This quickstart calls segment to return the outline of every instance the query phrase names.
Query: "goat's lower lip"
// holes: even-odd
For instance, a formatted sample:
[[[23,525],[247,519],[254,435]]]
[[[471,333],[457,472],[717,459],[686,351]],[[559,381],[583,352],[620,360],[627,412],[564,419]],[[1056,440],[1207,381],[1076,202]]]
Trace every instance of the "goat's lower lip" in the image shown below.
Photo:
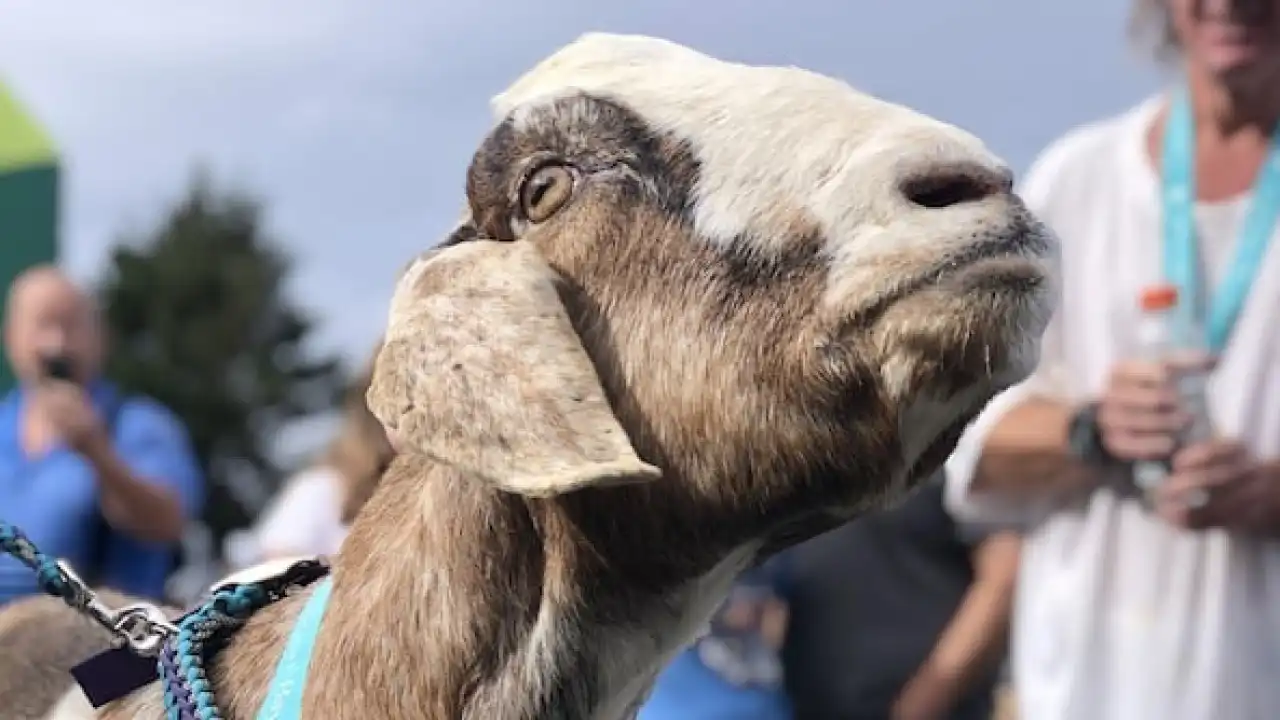
[[[990,292],[1030,292],[1046,280],[1046,272],[1039,259],[1043,241],[1032,235],[1011,235],[972,245],[959,252],[945,257],[931,268],[879,297],[859,312],[856,319],[860,321],[877,317],[897,302],[921,292],[933,289],[946,288],[953,292],[985,291]]]
[[[965,291],[1028,292],[1038,288],[1046,279],[1046,271],[1042,264],[1035,260],[1022,255],[996,255],[974,260],[965,265],[956,268],[939,277],[938,283]]]
[[[945,258],[898,294],[899,298],[930,288],[945,287],[962,290],[978,289],[1007,290],[1030,289],[1045,279],[1045,271],[1035,254],[1035,239],[1019,235],[1003,237],[972,245]]]

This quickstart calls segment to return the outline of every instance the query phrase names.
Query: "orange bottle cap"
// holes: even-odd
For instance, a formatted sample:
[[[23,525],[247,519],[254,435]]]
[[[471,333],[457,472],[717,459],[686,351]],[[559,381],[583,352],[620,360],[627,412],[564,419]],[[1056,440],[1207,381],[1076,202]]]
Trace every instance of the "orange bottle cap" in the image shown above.
[[[1145,288],[1139,296],[1139,305],[1143,311],[1156,312],[1170,309],[1178,303],[1178,290],[1176,286],[1169,284],[1159,284]]]

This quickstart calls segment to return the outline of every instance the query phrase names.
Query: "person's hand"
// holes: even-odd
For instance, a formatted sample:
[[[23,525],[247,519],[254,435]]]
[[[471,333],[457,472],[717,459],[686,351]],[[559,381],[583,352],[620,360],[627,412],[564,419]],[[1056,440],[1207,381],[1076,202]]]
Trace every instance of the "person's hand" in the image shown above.
[[[51,381],[39,387],[40,401],[45,412],[64,443],[73,450],[83,455],[99,450],[107,441],[106,429],[83,389],[72,383],[60,381]]]
[[[1280,480],[1274,467],[1257,463],[1241,444],[1227,440],[1212,440],[1187,446],[1173,455],[1171,475],[1155,492],[1153,497],[1157,513],[1171,524],[1188,529],[1220,528],[1241,533],[1272,534],[1280,527]]]
[[[1213,361],[1207,358],[1196,358],[1178,364],[1140,361],[1121,362],[1114,367],[1099,403],[1098,424],[1103,446],[1112,457],[1123,461],[1167,459],[1177,447],[1178,435],[1192,420],[1181,407],[1175,383],[1177,372],[1208,370]]]

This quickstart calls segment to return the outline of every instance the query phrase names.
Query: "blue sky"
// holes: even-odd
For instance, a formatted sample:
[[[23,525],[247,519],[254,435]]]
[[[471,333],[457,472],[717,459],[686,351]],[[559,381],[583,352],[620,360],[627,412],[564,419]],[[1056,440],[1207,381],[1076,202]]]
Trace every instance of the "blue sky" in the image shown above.
[[[419,0],[112,0],[0,0],[0,72],[40,117],[63,149],[67,178],[64,212],[65,263],[79,278],[96,275],[110,245],[122,232],[145,227],[181,192],[196,162],[211,166],[216,178],[255,191],[268,203],[270,230],[299,258],[292,295],[323,318],[321,343],[361,356],[383,324],[393,276],[409,257],[433,243],[456,216],[468,155],[488,126],[487,99],[528,66],[585,30],[635,32],[666,37],[723,57],[754,63],[799,65],[845,79],[857,87],[948,120],[977,133],[1021,171],[1043,144],[1072,125],[1119,111],[1158,86],[1155,69],[1125,43],[1126,2],[1118,0],[732,0],[617,2],[577,0],[430,2]]]

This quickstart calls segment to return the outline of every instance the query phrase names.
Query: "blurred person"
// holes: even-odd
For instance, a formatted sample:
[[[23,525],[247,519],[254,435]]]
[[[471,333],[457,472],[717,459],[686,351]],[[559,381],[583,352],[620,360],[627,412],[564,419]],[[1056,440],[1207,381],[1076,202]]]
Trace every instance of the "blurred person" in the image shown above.
[[[100,376],[105,346],[104,330],[96,304],[55,267],[39,266],[20,275],[9,288],[4,331],[6,351],[19,385],[0,402],[0,518],[21,527],[46,554],[66,559],[89,581],[148,598],[160,599],[186,522],[200,512],[204,494],[203,481],[183,424],[168,410],[151,399],[127,396]],[[38,591],[34,573],[9,556],[0,557],[0,604]]]
[[[792,715],[783,684],[783,670],[779,654],[787,632],[788,618],[788,555],[784,552],[745,572],[737,578],[725,600],[715,612],[705,633],[674,658],[658,677],[652,692],[637,716],[637,720],[788,720]]]
[[[369,410],[365,398],[372,377],[373,363],[371,359],[348,389],[343,404],[340,426],[334,439],[316,463],[292,477],[263,514],[254,531],[258,560],[264,561],[294,556],[331,555],[337,552],[355,515],[371,495],[394,453],[380,423]]]
[[[994,691],[1007,647],[1006,641],[1021,539],[1013,532],[984,530],[957,522],[948,511],[941,472],[917,489],[897,506],[870,513],[791,549],[791,623],[783,657],[788,688],[797,720],[988,720],[993,715]]]
[[[1268,720],[1280,713],[1280,507],[1280,347],[1275,317],[1280,306],[1280,249],[1272,248],[1280,206],[1280,163],[1275,136],[1280,110],[1280,0],[1141,0],[1135,4],[1138,27],[1154,30],[1176,73],[1172,88],[1120,115],[1072,131],[1043,151],[1021,189],[1027,204],[1061,236],[1063,302],[1046,335],[1039,368],[1031,380],[998,397],[970,429],[948,463],[970,516],[1021,523],[1026,527],[1012,633],[1012,674],[1021,717],[1031,720]],[[1209,414],[1216,433],[1210,440],[1183,444],[1178,436],[1190,420],[1173,382],[1188,367],[1137,360],[1138,295],[1157,282],[1177,282],[1181,298],[1201,298],[1188,307],[1220,341],[1205,344],[1217,360],[1208,385]],[[1169,462],[1169,475],[1154,490],[1139,490],[1132,471],[1134,461]]]

